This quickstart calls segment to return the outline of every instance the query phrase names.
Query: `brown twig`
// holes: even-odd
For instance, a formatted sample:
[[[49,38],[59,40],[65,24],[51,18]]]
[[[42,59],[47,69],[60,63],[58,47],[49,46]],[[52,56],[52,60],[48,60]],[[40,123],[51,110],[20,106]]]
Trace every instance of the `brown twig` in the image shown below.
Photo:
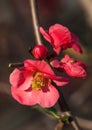
[[[64,125],[64,123],[60,120],[58,120],[58,124],[56,125],[55,130],[62,130],[62,129]]]
[[[41,45],[42,45],[41,37],[39,31],[39,22],[38,18],[39,20],[38,16],[39,16],[37,13],[37,4],[36,0],[30,0],[30,6],[32,18],[32,22],[35,36],[36,42],[36,44]]]
[[[65,99],[61,90],[59,90],[60,96],[59,100],[58,100],[60,108],[63,113],[63,116],[66,116],[64,115],[69,116],[69,118],[68,122],[71,124],[74,129],[75,130],[81,130],[81,129],[78,124],[76,120],[72,115],[69,109],[68,105],[65,100]]]
[[[22,63],[9,63],[8,67],[10,68],[11,67],[21,67],[25,65]]]

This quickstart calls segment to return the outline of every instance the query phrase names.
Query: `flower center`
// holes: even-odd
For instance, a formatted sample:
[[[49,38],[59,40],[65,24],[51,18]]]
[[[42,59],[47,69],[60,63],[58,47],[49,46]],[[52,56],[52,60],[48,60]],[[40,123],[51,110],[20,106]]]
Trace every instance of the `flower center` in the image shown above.
[[[43,87],[48,86],[49,80],[49,79],[44,77],[43,73],[37,72],[36,72],[33,79],[32,84],[32,88],[35,90],[41,90],[42,88]]]

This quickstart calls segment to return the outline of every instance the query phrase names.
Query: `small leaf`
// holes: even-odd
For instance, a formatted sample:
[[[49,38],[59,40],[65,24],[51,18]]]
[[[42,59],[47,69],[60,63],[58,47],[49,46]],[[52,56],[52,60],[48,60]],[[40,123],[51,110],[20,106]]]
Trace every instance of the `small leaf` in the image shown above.
[[[65,122],[69,120],[69,116],[65,115],[62,117],[62,121]]]

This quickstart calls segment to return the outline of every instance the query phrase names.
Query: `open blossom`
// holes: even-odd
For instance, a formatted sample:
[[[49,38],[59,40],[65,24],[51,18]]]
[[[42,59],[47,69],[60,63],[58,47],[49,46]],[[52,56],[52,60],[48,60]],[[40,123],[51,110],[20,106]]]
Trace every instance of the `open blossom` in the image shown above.
[[[74,78],[86,78],[87,74],[86,73],[86,67],[81,61],[77,61],[72,58],[69,57],[69,55],[65,55],[63,59],[61,61],[55,60],[54,60],[51,62],[52,66],[53,66],[58,69],[62,71],[64,71],[70,76]]]
[[[48,49],[43,45],[36,45],[32,51],[32,55],[33,54],[35,58],[39,59],[43,59],[46,58],[46,57],[48,53]]]
[[[49,29],[50,30],[45,30],[41,27],[40,26],[40,31],[43,36],[53,47],[54,51],[58,54],[61,53],[59,52],[68,48],[72,48],[77,52],[82,53],[82,50],[79,44],[79,40],[78,40],[77,36],[76,36],[72,33],[70,32],[68,28],[64,26],[59,24],[54,24],[56,25],[52,25]]]
[[[53,81],[58,86],[62,86],[68,83],[68,79],[60,76],[56,76],[52,69],[50,67],[47,62],[38,60],[25,60],[24,62],[24,66],[19,69],[16,68],[11,74],[10,76],[11,90],[12,96],[20,103],[26,105],[34,105],[38,104],[42,106],[43,107],[48,107],[46,108],[53,106],[57,101],[59,97],[59,94],[57,90],[52,84],[51,82]]]

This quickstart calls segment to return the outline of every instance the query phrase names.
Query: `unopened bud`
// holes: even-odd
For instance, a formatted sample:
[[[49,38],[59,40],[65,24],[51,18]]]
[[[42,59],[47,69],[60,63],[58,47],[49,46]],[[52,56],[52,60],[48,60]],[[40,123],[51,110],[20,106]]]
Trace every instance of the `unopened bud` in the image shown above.
[[[48,49],[43,45],[36,45],[32,51],[32,55],[33,54],[35,58],[39,59],[43,59],[46,58],[46,57],[48,53]]]

